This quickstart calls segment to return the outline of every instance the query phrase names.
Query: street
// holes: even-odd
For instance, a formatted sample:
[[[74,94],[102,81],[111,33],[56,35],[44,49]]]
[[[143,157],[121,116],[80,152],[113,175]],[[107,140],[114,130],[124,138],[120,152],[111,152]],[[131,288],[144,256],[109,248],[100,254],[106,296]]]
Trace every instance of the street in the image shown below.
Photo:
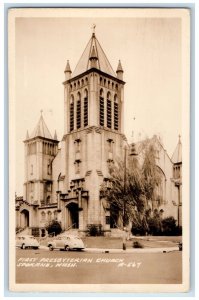
[[[69,252],[56,250],[52,251],[41,249],[37,250],[27,249],[26,250],[16,249],[16,283],[36,283],[40,284],[47,283],[53,283],[68,284],[68,283],[79,284],[136,284],[140,283],[145,284],[174,284],[181,283],[182,279],[182,252],[176,251],[165,253],[94,253],[69,251]]]

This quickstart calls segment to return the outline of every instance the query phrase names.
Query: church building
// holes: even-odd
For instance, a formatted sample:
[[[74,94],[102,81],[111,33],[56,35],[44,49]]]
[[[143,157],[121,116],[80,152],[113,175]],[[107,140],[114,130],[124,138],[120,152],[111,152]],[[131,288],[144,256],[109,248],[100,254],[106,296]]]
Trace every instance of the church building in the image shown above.
[[[111,211],[104,208],[104,203],[100,193],[100,187],[103,182],[108,182],[109,175],[108,169],[117,157],[123,158],[125,146],[129,148],[124,132],[124,89],[123,70],[120,60],[116,72],[112,68],[94,32],[91,37],[76,67],[72,73],[68,60],[65,69],[65,79],[63,83],[64,93],[64,133],[61,141],[58,141],[56,133],[52,136],[44,120],[42,113],[36,126],[31,135],[27,134],[24,144],[25,150],[25,172],[23,197],[16,197],[16,227],[36,236],[44,236],[46,232],[46,224],[53,220],[58,220],[61,224],[63,230],[77,230],[81,236],[87,233],[89,226],[94,225],[105,233],[115,232],[111,220]],[[181,223],[179,208],[181,204],[181,168],[182,164],[181,149],[181,142],[179,141],[177,148],[171,160],[162,145],[158,142],[159,151],[157,163],[162,171],[164,182],[161,192],[163,200],[157,209],[163,209],[167,216],[173,215]]]

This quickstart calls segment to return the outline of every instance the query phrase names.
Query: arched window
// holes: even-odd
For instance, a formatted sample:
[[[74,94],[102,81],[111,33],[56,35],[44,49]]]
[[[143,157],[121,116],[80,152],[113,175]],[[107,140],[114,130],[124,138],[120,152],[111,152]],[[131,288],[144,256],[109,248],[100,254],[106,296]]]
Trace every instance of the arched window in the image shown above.
[[[84,94],[84,126],[85,128],[88,124],[88,93],[87,89],[85,89]]]
[[[46,199],[46,204],[49,205],[51,200],[51,197],[49,195]]]
[[[118,116],[118,103],[117,96],[115,93],[114,100],[114,129],[117,130],[118,130],[118,119],[119,121]]]
[[[77,104],[76,119],[76,123],[77,129],[81,128],[81,96],[79,92],[78,91],[77,98]]]
[[[104,93],[102,88],[100,91],[100,107],[99,112],[100,126],[104,126]]]
[[[107,94],[107,127],[110,128],[111,128],[112,119],[112,115],[111,100],[111,95],[109,91]]]
[[[52,219],[52,212],[50,211],[48,211],[48,221],[50,222]]]
[[[51,162],[52,161],[48,160],[47,169],[47,174],[50,175],[52,174],[52,167]]]
[[[31,165],[31,175],[33,175],[33,165]]]
[[[41,214],[41,220],[44,221],[45,221],[46,217],[46,215],[44,211],[42,211]]]
[[[75,96],[71,95],[70,104],[70,131],[73,131],[74,129],[74,97]]]
[[[58,216],[56,209],[54,212],[54,219],[57,220],[57,214]]]

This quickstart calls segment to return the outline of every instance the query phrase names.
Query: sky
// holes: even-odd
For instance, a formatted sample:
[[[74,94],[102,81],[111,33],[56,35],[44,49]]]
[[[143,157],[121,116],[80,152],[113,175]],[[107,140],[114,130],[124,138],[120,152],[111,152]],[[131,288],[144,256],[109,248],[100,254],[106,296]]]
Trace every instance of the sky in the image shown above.
[[[29,18],[16,17],[15,30],[15,78],[16,82],[15,99],[15,125],[16,133],[15,137],[16,147],[16,195],[22,195],[24,178],[24,141],[27,130],[32,133],[40,117],[40,110],[43,110],[43,117],[52,135],[56,129],[59,141],[64,133],[64,89],[63,85],[65,65],[68,59],[73,71],[92,34],[92,25],[96,23],[95,34],[115,72],[120,58],[123,67],[125,84],[124,93],[124,132],[129,142],[155,135],[160,136],[163,144],[169,155],[172,156],[178,141],[178,136],[182,130],[182,114],[181,91],[182,87],[181,26],[181,18],[153,18],[149,17],[113,18],[102,17],[96,18],[77,18],[73,17],[59,18]]]

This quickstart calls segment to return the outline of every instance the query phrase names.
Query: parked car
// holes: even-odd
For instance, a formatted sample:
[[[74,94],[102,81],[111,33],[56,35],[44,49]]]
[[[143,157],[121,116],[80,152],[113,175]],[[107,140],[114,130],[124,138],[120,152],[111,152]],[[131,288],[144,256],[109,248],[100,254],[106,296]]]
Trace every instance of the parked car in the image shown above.
[[[25,249],[29,247],[33,248],[34,249],[38,249],[40,245],[39,244],[39,243],[35,237],[30,235],[25,235],[21,236],[17,236],[16,239],[16,246],[22,248],[20,249]]]
[[[79,237],[75,236],[67,235],[69,236],[62,236],[56,237],[52,240],[48,242],[48,246],[51,251],[55,249],[66,250],[64,251],[75,250],[83,250],[85,247],[83,242]]]

